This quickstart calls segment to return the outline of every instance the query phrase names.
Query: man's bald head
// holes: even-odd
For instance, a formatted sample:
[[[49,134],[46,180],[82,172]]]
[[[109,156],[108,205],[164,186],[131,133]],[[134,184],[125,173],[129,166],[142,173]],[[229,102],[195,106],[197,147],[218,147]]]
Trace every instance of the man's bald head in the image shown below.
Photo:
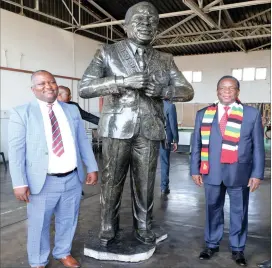
[[[31,76],[32,87],[34,85],[35,85],[34,81],[37,76],[42,74],[46,74],[52,76],[54,78],[53,74],[45,70],[38,70],[34,72],[33,72]]]

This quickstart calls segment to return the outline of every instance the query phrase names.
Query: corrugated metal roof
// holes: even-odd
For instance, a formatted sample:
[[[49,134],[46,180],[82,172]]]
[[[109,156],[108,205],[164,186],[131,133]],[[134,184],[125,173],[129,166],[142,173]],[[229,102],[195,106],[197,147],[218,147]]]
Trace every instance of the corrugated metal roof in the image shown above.
[[[191,19],[179,26],[169,31],[162,37],[156,40],[153,45],[162,51],[168,52],[174,55],[185,55],[215,53],[257,49],[271,49],[270,40],[270,33],[271,15],[270,10],[271,4],[258,4],[258,5],[235,8],[219,11],[213,11],[206,14],[217,24],[220,19],[220,25],[219,29],[212,29],[209,25],[196,15]],[[60,19],[61,21],[24,9],[23,11],[24,15],[33,19],[72,31],[69,27],[76,26],[69,12],[63,3],[63,1],[73,14],[76,21],[79,22],[79,9],[78,0],[74,0],[73,6],[71,0],[39,0],[39,11],[46,14]],[[120,24],[112,27],[115,31],[111,32],[111,27],[102,27],[90,29],[85,31],[77,29],[77,33],[99,41],[110,43],[124,38],[125,34]],[[139,0],[96,0],[95,3],[97,4],[117,20],[123,20],[128,8],[134,4],[140,2]],[[81,0],[82,7],[80,10],[80,24],[85,25],[102,21],[111,21],[107,17],[104,12],[95,7],[87,0]],[[149,0],[158,10],[159,14],[190,10],[181,0]],[[35,8],[36,0],[1,0],[1,8],[17,13],[23,12],[21,7],[12,5],[11,2],[19,4],[23,1],[23,6],[33,9]],[[181,16],[165,18],[160,20],[159,29],[159,34],[188,17],[189,16]],[[218,0],[216,6],[220,5],[237,4],[250,1],[222,0],[220,4]],[[204,7],[213,2],[208,0],[202,0]],[[252,36],[242,40],[232,40],[245,37],[246,36]],[[250,19],[249,18],[260,13],[261,14]],[[226,31],[233,28],[238,30]],[[260,28],[261,25],[266,27]],[[198,1],[193,1],[198,4]]]

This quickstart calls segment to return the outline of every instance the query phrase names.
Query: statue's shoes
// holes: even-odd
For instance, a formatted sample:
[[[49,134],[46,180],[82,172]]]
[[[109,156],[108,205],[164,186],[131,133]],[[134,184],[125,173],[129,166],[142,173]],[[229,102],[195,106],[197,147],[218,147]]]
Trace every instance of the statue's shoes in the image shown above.
[[[149,230],[137,229],[139,230],[135,230],[135,235],[136,239],[145,244],[151,244],[155,243],[156,239],[156,236],[154,232],[150,230]]]
[[[103,246],[107,246],[115,237],[116,234],[115,233],[113,230],[108,230],[106,231],[100,231],[99,236],[100,240],[100,244]]]

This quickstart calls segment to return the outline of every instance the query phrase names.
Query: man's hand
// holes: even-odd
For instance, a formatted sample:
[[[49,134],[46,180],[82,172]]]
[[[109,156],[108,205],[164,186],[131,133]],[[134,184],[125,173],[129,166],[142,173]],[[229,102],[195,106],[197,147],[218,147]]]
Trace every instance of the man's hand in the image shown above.
[[[140,72],[131,75],[125,78],[124,79],[124,87],[129,87],[135,89],[140,89],[145,88],[148,84],[149,77],[147,73]]]
[[[87,173],[86,184],[89,185],[93,185],[97,184],[98,178],[98,173],[96,172],[90,172],[92,173]]]
[[[173,143],[173,152],[176,152],[178,148],[178,143]]]
[[[261,180],[257,178],[250,178],[249,181],[248,185],[246,186],[250,187],[250,192],[254,192],[259,186],[261,182]]]
[[[29,198],[28,198],[30,194],[30,192],[29,187],[25,186],[27,187],[21,187],[13,189],[14,190],[14,194],[17,199],[21,201],[23,201],[27,203],[29,203]]]
[[[192,175],[192,177],[196,185],[201,186],[202,186],[203,182],[202,176],[200,175]]]

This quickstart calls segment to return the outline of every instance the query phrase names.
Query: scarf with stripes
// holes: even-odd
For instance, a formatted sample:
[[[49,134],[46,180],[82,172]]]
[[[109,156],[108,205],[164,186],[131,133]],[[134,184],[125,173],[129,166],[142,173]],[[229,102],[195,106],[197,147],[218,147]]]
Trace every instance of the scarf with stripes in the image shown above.
[[[225,130],[222,141],[221,158],[220,156],[221,163],[227,163],[231,164],[238,161],[238,145],[240,138],[240,131],[243,118],[243,107],[240,101],[238,99],[233,105],[227,120],[227,124]],[[218,106],[218,102],[217,102],[207,108],[204,114],[201,126],[201,139],[202,143],[201,154],[201,159],[200,174],[209,174],[209,146],[211,130],[214,117],[217,111]]]

